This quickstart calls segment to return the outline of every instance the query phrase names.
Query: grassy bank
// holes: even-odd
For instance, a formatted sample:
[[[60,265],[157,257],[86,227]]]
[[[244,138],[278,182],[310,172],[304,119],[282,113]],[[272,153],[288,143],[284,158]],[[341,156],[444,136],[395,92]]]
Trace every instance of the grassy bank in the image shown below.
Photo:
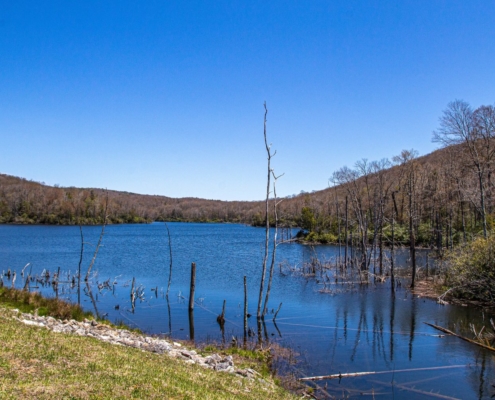
[[[265,381],[245,379],[233,374],[217,372],[183,362],[164,355],[146,352],[134,348],[112,345],[92,338],[56,333],[43,328],[28,326],[14,319],[16,312],[6,306],[22,303],[17,300],[9,303],[5,297],[5,288],[0,312],[0,398],[13,399],[23,398],[42,399],[64,398],[77,399],[162,398],[179,399],[258,399],[262,398],[275,399],[290,399],[295,397],[274,384],[270,377]]]
[[[80,306],[73,304],[54,298],[45,298],[37,292],[31,292],[4,287],[0,287],[0,305],[11,308],[16,308],[25,313],[31,313],[37,310],[39,316],[51,316],[58,319],[73,319],[81,322],[84,318],[91,318],[92,314],[89,312],[84,312]]]

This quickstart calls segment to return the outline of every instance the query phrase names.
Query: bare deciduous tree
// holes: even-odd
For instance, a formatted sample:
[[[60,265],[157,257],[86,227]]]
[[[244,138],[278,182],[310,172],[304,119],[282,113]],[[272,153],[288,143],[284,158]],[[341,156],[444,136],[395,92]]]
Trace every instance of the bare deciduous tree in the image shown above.
[[[104,234],[104,233],[108,218],[108,192],[106,192],[106,197],[104,211],[104,218],[101,231],[98,242],[96,246],[94,254],[90,264],[87,271],[85,279],[85,282],[88,282],[90,273],[95,262]]]
[[[411,288],[415,288],[416,272],[416,253],[415,248],[416,237],[415,220],[417,217],[415,211],[415,203],[416,181],[417,177],[416,172],[415,158],[417,157],[417,150],[403,150],[399,156],[396,156],[392,159],[404,170],[407,181],[406,185],[408,198],[409,230],[410,253],[412,274]]]
[[[273,186],[273,194],[274,192],[273,201],[274,209],[275,229],[273,241],[271,262],[269,274],[269,278],[267,288],[263,310],[263,316],[267,314],[268,308],[268,304],[273,276],[276,258],[276,250],[278,245],[277,241],[278,229],[278,218],[277,207],[279,203],[277,202],[276,189],[276,183],[277,179],[283,175],[276,176],[272,169],[273,181],[274,179]]]
[[[469,166],[475,170],[477,175],[479,194],[479,202],[478,207],[481,215],[483,227],[483,234],[486,239],[487,235],[486,200],[486,184],[495,156],[495,108],[492,106],[482,106],[473,111],[471,107],[467,102],[460,100],[456,100],[448,104],[447,108],[440,119],[440,128],[433,133],[433,141],[440,143],[444,146],[455,145],[463,145],[467,148],[469,156]]]

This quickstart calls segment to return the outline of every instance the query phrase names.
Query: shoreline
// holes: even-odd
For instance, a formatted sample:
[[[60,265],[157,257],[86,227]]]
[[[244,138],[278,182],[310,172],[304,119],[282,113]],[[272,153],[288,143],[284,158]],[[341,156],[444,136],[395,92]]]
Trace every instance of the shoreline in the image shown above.
[[[205,355],[181,343],[171,340],[144,335],[124,329],[120,329],[88,319],[81,321],[56,319],[52,317],[34,315],[0,305],[0,317],[3,327],[0,335],[3,345],[0,350],[0,398],[48,398],[67,396],[81,398],[99,397],[108,398],[127,398],[131,397],[148,398],[243,398],[250,399],[267,398],[292,399],[296,396],[276,384],[277,380],[270,375],[261,374],[254,369],[243,365],[236,356],[214,353]]]
[[[434,282],[436,277],[428,277],[416,281],[414,289],[409,289],[413,295],[417,295],[419,297],[434,300],[438,303],[444,305],[452,305],[464,307],[474,307],[489,310],[495,310],[495,305],[491,304],[485,304],[479,301],[466,299],[458,299],[447,295],[446,298],[442,298],[448,291],[438,283]]]
[[[238,346],[225,348],[209,345],[205,347],[186,340],[179,340],[163,335],[151,335],[132,328],[124,324],[115,325],[105,319],[98,319],[90,312],[84,312],[81,307],[63,300],[43,297],[39,292],[29,292],[24,290],[5,287],[0,287],[0,317],[7,312],[13,319],[25,325],[53,332],[96,339],[109,344],[130,348],[134,348],[149,353],[166,356],[188,364],[193,364],[209,370],[229,373],[233,375],[251,379],[273,382],[279,382],[276,386],[289,391],[289,387],[280,385],[281,382],[288,382],[287,377],[277,375],[271,369],[270,365],[273,355],[269,349],[250,349]]]
[[[179,359],[191,364],[197,364],[202,367],[218,371],[237,374],[251,379],[262,377],[259,373],[252,369],[245,369],[235,368],[232,356],[222,356],[216,353],[209,356],[203,357],[195,350],[189,349],[178,342],[145,335],[136,333],[126,329],[118,329],[108,325],[99,323],[97,321],[85,319],[81,322],[74,320],[64,320],[58,319],[48,316],[39,316],[35,314],[26,313],[22,313],[17,309],[13,309],[14,319],[26,325],[44,328],[56,333],[60,333],[91,337],[101,341],[116,345],[137,348],[148,352],[160,354],[166,354],[171,357]]]

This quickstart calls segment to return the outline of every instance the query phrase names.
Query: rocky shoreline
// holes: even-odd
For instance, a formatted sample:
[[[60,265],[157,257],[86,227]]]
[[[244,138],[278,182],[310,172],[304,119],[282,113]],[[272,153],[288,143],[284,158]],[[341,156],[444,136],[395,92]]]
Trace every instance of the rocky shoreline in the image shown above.
[[[35,326],[48,329],[54,332],[90,337],[115,345],[131,347],[137,348],[146,351],[161,354],[165,354],[176,359],[180,359],[189,364],[196,364],[202,367],[217,371],[236,374],[251,379],[256,379],[263,380],[258,372],[249,368],[244,369],[236,368],[232,356],[224,356],[217,354],[203,356],[199,354],[194,350],[186,349],[182,344],[160,338],[138,334],[124,329],[117,329],[93,320],[86,319],[82,322],[71,320],[58,320],[49,316],[40,316],[27,313],[21,313],[15,309],[14,319],[29,326]]]

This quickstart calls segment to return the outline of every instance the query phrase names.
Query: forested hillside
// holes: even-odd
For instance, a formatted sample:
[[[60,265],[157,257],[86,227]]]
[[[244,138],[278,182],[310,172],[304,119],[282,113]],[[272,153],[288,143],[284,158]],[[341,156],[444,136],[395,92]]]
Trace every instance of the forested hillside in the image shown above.
[[[412,209],[413,223],[418,230],[420,242],[439,230],[444,231],[443,240],[458,241],[466,234],[483,231],[479,203],[479,186],[464,144],[440,149],[424,157],[415,157],[414,151],[406,151],[390,160],[375,162],[364,160],[357,161],[353,168],[343,167],[331,174],[329,182],[333,186],[324,190],[284,198],[278,207],[280,225],[301,226],[325,239],[324,233],[330,233],[327,239],[336,240],[340,220],[342,234],[344,229],[347,197],[347,217],[349,230],[371,231],[376,226],[389,233],[392,216],[403,229],[398,228],[396,234],[398,239],[407,237],[408,221]],[[78,224],[93,224],[102,223],[107,193],[109,223],[135,223],[159,220],[175,221],[220,222],[240,222],[260,225],[264,222],[263,201],[246,202],[238,201],[232,202],[191,198],[173,198],[162,196],[143,195],[109,190],[54,187],[12,176],[0,174],[0,223]],[[493,179],[491,174],[486,174],[485,190],[488,225],[492,224],[493,200]]]
[[[495,111],[493,106],[483,106],[473,111],[467,103],[458,101],[450,104],[440,121],[440,127],[433,136],[442,148],[426,156],[418,157],[414,150],[406,150],[391,158],[377,161],[358,160],[352,169],[345,166],[334,172],[329,171],[329,189],[284,198],[278,205],[278,221],[280,226],[299,226],[309,233],[307,241],[334,242],[352,236],[354,241],[364,246],[371,243],[383,245],[390,242],[393,225],[395,242],[448,248],[477,234],[486,235],[493,225],[494,199]],[[108,195],[108,223],[165,221],[236,222],[261,225],[265,219],[263,202],[224,201],[144,195],[109,190],[54,187],[12,176],[0,175],[0,223],[79,224],[103,223],[106,200]],[[270,222],[275,223],[272,200]]]
[[[343,167],[332,174],[330,180],[334,187],[307,197],[302,210],[302,223],[307,230],[314,231],[317,238],[326,232],[330,233],[329,239],[334,240],[340,229],[341,236],[347,220],[348,230],[353,231],[362,244],[390,239],[392,222],[395,226],[395,240],[431,246],[450,247],[475,235],[487,236],[487,232],[493,227],[494,197],[493,179],[495,155],[495,107],[484,105],[473,111],[466,102],[456,101],[449,104],[440,120],[440,126],[432,138],[443,148],[420,158],[414,150],[406,150],[388,160],[373,161],[363,160],[357,161],[353,168]]]
[[[208,221],[223,222],[248,222],[257,209],[261,209],[261,203],[253,202],[230,202],[192,198],[175,199],[163,196],[142,195],[138,194],[101,189],[83,189],[72,187],[54,187],[12,176],[0,174],[0,223],[43,224],[97,224],[103,222],[107,196],[108,196],[108,223],[141,223],[164,219],[168,221],[197,221],[204,222]]]

